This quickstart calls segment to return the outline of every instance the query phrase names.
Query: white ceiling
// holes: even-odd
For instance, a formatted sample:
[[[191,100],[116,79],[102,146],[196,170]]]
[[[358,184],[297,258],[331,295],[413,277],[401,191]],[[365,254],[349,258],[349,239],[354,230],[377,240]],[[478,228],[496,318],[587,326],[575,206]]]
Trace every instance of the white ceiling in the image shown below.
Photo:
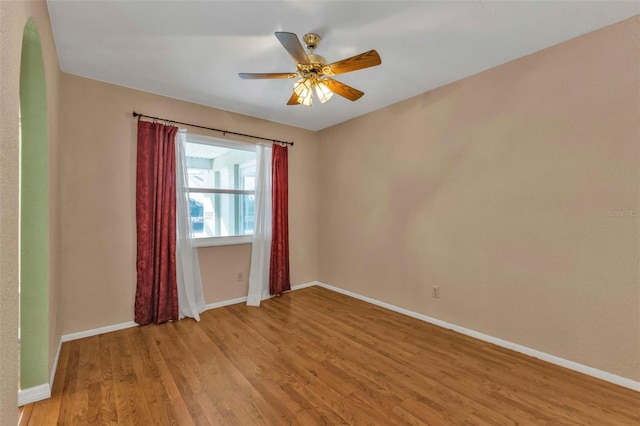
[[[47,0],[60,64],[64,72],[312,130],[319,130],[375,110],[640,13],[639,1],[285,1],[85,1]],[[335,77],[340,81],[365,92],[365,96],[354,103],[336,95],[324,105],[316,101],[312,107],[286,106],[295,80],[240,80],[237,72],[295,72],[295,63],[272,33],[288,30],[301,36],[308,32],[316,32],[323,38],[315,52],[332,62],[375,48],[382,58],[382,65]]]

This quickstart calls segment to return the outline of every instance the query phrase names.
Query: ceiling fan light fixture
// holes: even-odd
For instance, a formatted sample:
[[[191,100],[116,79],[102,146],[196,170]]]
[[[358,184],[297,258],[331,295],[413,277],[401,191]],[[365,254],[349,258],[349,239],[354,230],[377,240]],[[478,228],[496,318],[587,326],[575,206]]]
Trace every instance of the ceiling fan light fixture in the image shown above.
[[[297,101],[299,103],[306,106],[312,106],[312,83],[311,79],[307,78],[303,78],[295,83],[294,88],[294,93],[298,96]]]
[[[353,101],[360,99],[365,93],[331,78],[333,76],[376,66],[381,64],[381,60],[375,49],[351,57],[327,64],[325,58],[313,52],[321,38],[316,33],[308,33],[303,38],[309,53],[306,53],[296,34],[289,32],[275,32],[276,37],[294,60],[297,66],[297,71],[293,73],[239,73],[239,77],[244,79],[301,78],[294,85],[294,92],[288,100],[286,105],[299,105],[312,106],[314,89],[321,103],[327,102],[335,93],[344,98]]]
[[[321,103],[324,103],[328,101],[333,95],[333,93],[325,83],[321,80],[317,81],[316,80],[315,87],[316,93]]]

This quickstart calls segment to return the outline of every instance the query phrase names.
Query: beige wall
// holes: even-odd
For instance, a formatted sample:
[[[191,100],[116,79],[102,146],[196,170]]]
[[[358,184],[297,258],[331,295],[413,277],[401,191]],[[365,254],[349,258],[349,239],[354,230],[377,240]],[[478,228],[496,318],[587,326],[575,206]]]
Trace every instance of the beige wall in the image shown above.
[[[79,77],[62,74],[62,109],[64,138],[61,152],[62,222],[61,270],[63,286],[63,334],[70,333],[132,321],[136,281],[135,262],[135,193],[136,121],[131,115],[133,110],[149,115],[285,140],[293,140],[296,144],[289,150],[291,275],[293,285],[317,280],[317,133],[304,130]],[[206,304],[246,296],[250,261],[250,245],[201,248],[199,254]],[[243,272],[243,281],[237,282],[237,272]],[[207,131],[193,129],[195,134]],[[211,131],[211,136],[222,136]]]
[[[59,197],[58,166],[59,119],[58,108],[58,99],[60,72],[45,1],[0,1],[0,124],[0,204],[0,424],[17,424],[18,357],[19,351],[17,338],[18,320],[18,195],[19,183],[18,128],[20,61],[23,30],[28,18],[33,17],[41,39],[47,89],[49,151],[50,155],[49,166],[50,255],[49,290],[49,365],[51,369],[60,337],[59,308],[59,260],[57,256],[60,232],[58,210]]]
[[[638,47],[640,18],[636,17],[320,132],[319,147],[319,280],[326,283],[458,325],[635,380],[640,380],[640,237],[640,216],[606,217],[606,210],[640,212],[640,64]],[[431,286],[440,286],[442,298],[431,298]]]

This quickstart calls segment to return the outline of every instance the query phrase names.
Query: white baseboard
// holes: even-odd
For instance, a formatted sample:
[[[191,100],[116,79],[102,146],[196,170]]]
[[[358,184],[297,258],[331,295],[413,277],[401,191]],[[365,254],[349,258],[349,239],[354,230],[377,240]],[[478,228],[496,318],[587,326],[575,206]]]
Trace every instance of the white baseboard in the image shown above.
[[[118,324],[102,327],[74,333],[62,335],[61,342],[65,342],[93,336],[101,334],[124,329],[139,326],[136,322],[131,321]],[[247,301],[247,297],[239,297],[241,298],[232,299],[208,304],[204,305],[206,310],[218,308],[235,304],[242,303]],[[316,281],[296,285],[291,287],[292,292],[293,291],[320,284]],[[60,344],[57,353],[55,362],[56,366],[60,350]]]
[[[210,304],[204,305],[206,310],[218,308],[231,305],[247,302],[248,298],[246,297],[239,297],[241,298],[232,299],[224,301],[219,302],[215,302]],[[316,281],[291,286],[291,291],[299,290],[305,288],[320,284]],[[261,299],[264,300],[268,299],[274,296],[268,296]],[[259,303],[256,305],[254,306],[259,306]]]
[[[310,287],[318,285],[320,285],[321,284],[317,281],[312,281],[314,282],[311,282],[295,285],[291,287],[291,290],[294,291]]]
[[[50,398],[51,394],[51,388],[49,384],[44,384],[25,389],[20,389],[18,392],[18,406],[20,407],[30,403],[36,402],[45,399]]]
[[[475,331],[402,308],[383,302],[324,283],[318,282],[318,286],[391,310],[438,326],[444,328],[505,348],[578,372],[636,391],[640,391],[640,382],[559,357],[524,346]]]
[[[124,329],[139,326],[136,322],[131,321],[127,322],[108,326],[97,328],[79,332],[63,335],[62,334],[61,341],[64,342],[89,337],[110,332]]]
[[[214,309],[231,305],[242,303],[247,301],[247,297],[239,297],[241,298],[232,299],[224,301],[216,302],[210,304],[206,304],[205,307],[206,310]]]

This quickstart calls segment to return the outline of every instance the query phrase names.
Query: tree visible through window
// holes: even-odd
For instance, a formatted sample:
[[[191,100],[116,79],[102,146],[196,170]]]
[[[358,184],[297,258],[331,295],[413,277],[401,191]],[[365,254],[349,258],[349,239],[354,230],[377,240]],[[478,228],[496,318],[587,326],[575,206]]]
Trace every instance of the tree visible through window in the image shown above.
[[[191,224],[195,238],[223,237],[252,235],[254,228],[256,155],[254,145],[215,140],[188,134],[186,146]]]

